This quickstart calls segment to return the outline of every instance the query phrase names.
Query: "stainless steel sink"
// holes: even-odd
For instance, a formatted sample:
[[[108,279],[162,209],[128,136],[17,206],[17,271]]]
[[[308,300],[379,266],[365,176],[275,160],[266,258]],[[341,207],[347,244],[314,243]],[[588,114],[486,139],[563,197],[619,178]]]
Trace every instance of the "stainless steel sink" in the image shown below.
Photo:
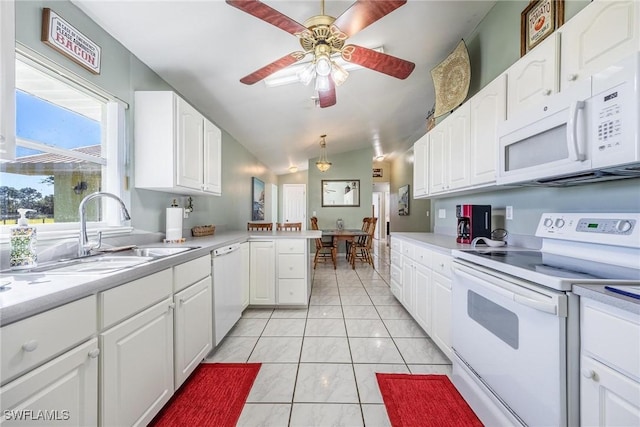
[[[162,257],[169,256],[185,252],[197,248],[191,247],[145,247],[141,248],[135,248],[131,250],[136,256],[151,257]]]
[[[107,256],[95,256],[62,261],[34,268],[27,271],[22,272],[26,273],[68,274],[105,274],[146,263],[155,259],[154,257],[144,256],[120,256],[111,255]],[[20,272],[11,272],[15,274]]]

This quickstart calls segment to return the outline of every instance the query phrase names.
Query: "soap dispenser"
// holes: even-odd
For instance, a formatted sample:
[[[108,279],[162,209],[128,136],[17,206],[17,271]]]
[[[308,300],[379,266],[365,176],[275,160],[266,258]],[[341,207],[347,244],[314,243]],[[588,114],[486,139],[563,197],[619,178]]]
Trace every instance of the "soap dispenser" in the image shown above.
[[[29,225],[25,214],[30,211],[36,212],[32,209],[17,209],[20,215],[17,226],[13,227],[10,234],[10,268],[15,270],[20,269],[28,269],[37,266],[36,242],[36,228]]]

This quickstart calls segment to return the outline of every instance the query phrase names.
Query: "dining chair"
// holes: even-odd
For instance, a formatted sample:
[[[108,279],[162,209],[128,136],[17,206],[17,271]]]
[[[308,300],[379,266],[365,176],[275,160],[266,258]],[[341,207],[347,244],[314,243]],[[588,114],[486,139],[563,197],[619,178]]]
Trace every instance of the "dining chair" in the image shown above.
[[[277,231],[301,231],[302,229],[302,225],[301,221],[296,223],[277,223]]]
[[[373,262],[373,257],[371,253],[373,238],[378,218],[372,217],[368,219],[367,235],[355,240],[351,246],[351,250],[349,253],[349,261],[354,264],[356,260],[360,260],[369,264],[375,268]]]
[[[335,270],[336,268],[336,256],[335,249],[333,245],[333,241],[325,241],[320,238],[315,239],[316,252],[314,258],[314,264],[313,268],[315,269],[317,265],[318,261],[327,262],[330,258],[333,263]],[[319,230],[317,222],[317,217],[310,217],[311,227],[312,230]]]
[[[271,231],[272,229],[272,223],[262,223],[248,222],[247,225],[247,230],[250,231]]]
[[[364,217],[362,221],[361,231],[365,231],[366,232],[368,230],[371,217]],[[351,244],[350,240],[345,242],[346,256],[347,260],[350,260],[351,252]],[[353,240],[359,240],[359,243],[364,243],[366,236],[359,236]]]

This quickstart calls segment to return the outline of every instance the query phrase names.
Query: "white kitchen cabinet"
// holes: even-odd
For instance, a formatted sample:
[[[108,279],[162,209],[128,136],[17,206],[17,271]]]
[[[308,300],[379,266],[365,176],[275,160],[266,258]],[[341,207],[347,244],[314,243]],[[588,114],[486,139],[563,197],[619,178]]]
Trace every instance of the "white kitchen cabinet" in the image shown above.
[[[428,159],[429,149],[428,145],[429,141],[429,134],[427,133],[414,144],[413,193],[414,199],[427,197],[429,193],[429,183],[428,176],[429,172],[428,163]]]
[[[98,426],[98,360],[99,352],[96,338],[76,347],[0,388],[0,400],[3,417],[1,422],[2,426],[48,425],[52,424],[63,426]],[[49,418],[35,420],[15,419],[24,414],[26,410],[36,416],[41,413]]]
[[[640,365],[638,361],[640,356],[640,315],[587,298],[581,297],[580,304],[580,411],[581,426],[623,426],[640,425]]]
[[[415,267],[416,269],[415,261],[403,255],[402,280],[402,304],[409,313],[415,313]]]
[[[0,2],[0,76],[3,76],[0,80],[0,160],[5,161],[11,161],[15,159],[15,4],[14,0],[5,0]]]
[[[560,89],[563,90],[618,62],[640,49],[640,4],[637,0],[617,1],[596,0],[585,7],[569,21],[559,29],[562,39],[561,47],[560,80]]]
[[[242,310],[246,309],[249,304],[250,300],[250,244],[247,242],[245,242],[240,245],[241,259],[241,263],[242,267],[239,273],[240,277],[240,282],[242,289]]]
[[[402,241],[396,237],[392,236],[390,238],[390,259],[391,263],[390,268],[390,286],[392,294],[400,301],[402,301],[402,265],[403,261],[402,248]]]
[[[432,315],[433,321],[432,329],[430,334],[432,339],[451,361],[452,360],[451,339],[451,319],[452,313],[451,290],[452,280],[433,271],[431,278],[432,280],[432,306],[433,311]]]
[[[416,263],[414,271],[414,292],[415,302],[414,317],[429,336],[432,332],[432,295],[431,270],[420,263]]]
[[[448,136],[446,123],[450,116],[440,123],[433,129],[429,132],[429,152],[428,159],[429,169],[428,173],[429,193],[431,194],[443,192],[446,188],[448,176],[447,165],[447,152]]]
[[[307,305],[309,299],[310,281],[307,275],[309,268],[308,244],[306,240],[302,239],[285,239],[276,241],[277,251],[277,303],[280,305]]]
[[[275,271],[275,245],[273,241],[255,241],[250,243],[250,305],[274,305],[276,301],[275,296],[275,284],[276,280]]]
[[[507,69],[507,118],[511,118],[528,107],[541,104],[549,96],[558,92],[559,50],[560,38],[559,33],[555,32]]]
[[[140,188],[184,194],[201,195],[221,195],[221,131],[194,108],[172,91],[142,91],[135,94],[135,187]]]
[[[183,383],[212,349],[213,341],[212,281],[210,275],[205,278],[174,295],[175,312],[174,319],[175,374],[174,383],[175,391]]]
[[[497,131],[498,125],[506,119],[506,75],[503,74],[487,85],[470,100],[471,131],[470,136],[470,160],[469,179],[471,185],[495,183],[498,157],[498,138]]]
[[[105,426],[126,425],[147,425],[168,401],[174,392],[173,333],[173,302],[171,297],[155,305],[99,334],[102,362],[100,368],[101,391],[100,404],[100,424]]]

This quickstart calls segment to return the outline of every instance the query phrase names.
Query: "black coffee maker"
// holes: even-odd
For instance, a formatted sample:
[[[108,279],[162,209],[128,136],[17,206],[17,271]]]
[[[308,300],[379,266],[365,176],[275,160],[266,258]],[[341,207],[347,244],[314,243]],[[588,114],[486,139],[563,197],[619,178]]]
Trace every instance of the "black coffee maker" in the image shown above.
[[[474,205],[466,204],[456,206],[457,228],[457,237],[456,241],[459,243],[471,243],[474,238],[481,237],[491,238],[491,205]]]

